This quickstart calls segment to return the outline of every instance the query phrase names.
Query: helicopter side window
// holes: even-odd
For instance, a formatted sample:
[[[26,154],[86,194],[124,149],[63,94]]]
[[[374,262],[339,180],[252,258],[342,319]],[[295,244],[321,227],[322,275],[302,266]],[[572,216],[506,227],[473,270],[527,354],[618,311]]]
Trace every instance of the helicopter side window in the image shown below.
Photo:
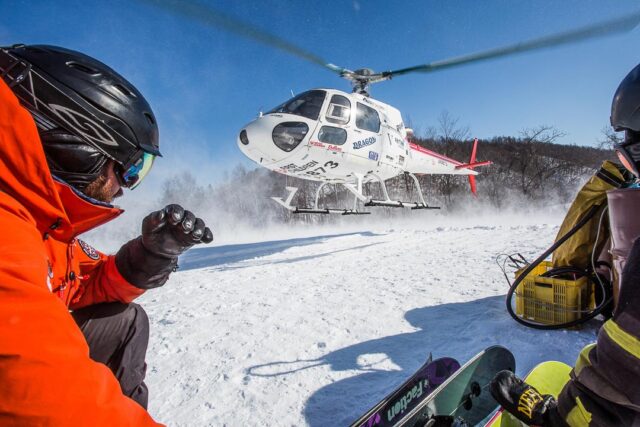
[[[351,104],[348,98],[340,95],[333,95],[330,102],[327,110],[326,117],[327,121],[338,124],[347,124],[350,118],[351,108]]]
[[[329,144],[336,145],[342,145],[345,143],[347,136],[347,132],[343,129],[335,127],[329,126],[322,126],[319,132],[318,137],[319,141]]]
[[[376,133],[378,133],[380,128],[380,119],[378,113],[375,109],[360,103],[357,103],[356,125],[358,128]]]
[[[305,117],[311,120],[318,120],[319,114],[326,95],[326,92],[322,90],[312,90],[303,93],[289,100],[270,111],[266,114],[279,113],[284,113],[297,115]]]

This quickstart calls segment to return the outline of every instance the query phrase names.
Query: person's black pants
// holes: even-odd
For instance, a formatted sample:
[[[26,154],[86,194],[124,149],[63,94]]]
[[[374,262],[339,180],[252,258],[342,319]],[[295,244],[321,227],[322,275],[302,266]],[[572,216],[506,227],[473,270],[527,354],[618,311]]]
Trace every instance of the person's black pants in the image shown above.
[[[89,346],[91,359],[104,364],[109,367],[119,381],[123,394],[133,399],[146,409],[148,401],[148,391],[144,381],[146,370],[145,359],[149,336],[149,320],[144,310],[138,304],[105,303],[84,307],[71,313],[83,333]]]

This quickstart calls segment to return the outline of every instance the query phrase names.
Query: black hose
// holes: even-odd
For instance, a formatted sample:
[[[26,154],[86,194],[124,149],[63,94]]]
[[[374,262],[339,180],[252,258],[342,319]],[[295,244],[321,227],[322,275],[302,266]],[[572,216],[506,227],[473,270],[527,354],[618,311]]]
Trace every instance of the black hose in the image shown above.
[[[536,329],[549,330],[568,328],[584,323],[602,313],[613,298],[611,296],[605,300],[606,291],[601,280],[598,281],[602,289],[603,299],[600,304],[582,318],[567,322],[558,324],[548,325],[531,322],[519,317],[514,313],[511,302],[515,291],[524,278],[536,267],[582,227],[594,216],[603,205],[594,205],[577,224],[534,261],[518,276],[510,287],[506,297],[506,304],[509,315],[516,321],[522,325]],[[594,281],[589,272],[572,267],[561,267],[546,272],[544,276],[556,276],[568,272],[587,277],[593,284]]]

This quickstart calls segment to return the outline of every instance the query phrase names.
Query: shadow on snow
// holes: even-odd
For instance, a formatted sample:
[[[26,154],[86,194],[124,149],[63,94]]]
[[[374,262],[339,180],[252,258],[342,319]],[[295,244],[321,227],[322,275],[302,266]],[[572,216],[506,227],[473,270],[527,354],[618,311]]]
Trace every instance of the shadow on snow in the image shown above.
[[[285,375],[323,365],[329,365],[333,371],[357,371],[356,375],[327,385],[317,390],[308,398],[304,410],[305,418],[310,426],[339,425],[348,425],[411,375],[426,359],[431,351],[434,358],[451,356],[463,363],[484,348],[497,344],[507,347],[514,353],[517,361],[517,373],[524,374],[539,362],[547,360],[559,360],[573,365],[574,360],[566,360],[566,353],[577,355],[580,349],[595,338],[595,325],[591,324],[583,331],[540,331],[526,328],[514,322],[506,313],[503,295],[466,302],[452,303],[414,309],[405,313],[405,319],[418,330],[412,332],[389,336],[352,345],[329,353],[318,359],[275,362],[251,367],[248,371],[249,375],[268,377]],[[385,356],[385,362],[393,362],[400,370],[383,370],[363,363],[367,355]],[[532,341],[538,343],[539,351],[534,353],[530,351]],[[520,352],[520,348],[529,349]]]
[[[216,266],[244,261],[251,259],[270,255],[281,252],[292,247],[297,247],[310,245],[322,242],[332,238],[358,235],[368,237],[381,235],[370,232],[356,232],[331,235],[326,235],[303,238],[296,238],[283,240],[241,244],[226,245],[222,246],[201,248],[195,248],[189,251],[179,259],[180,271]]]

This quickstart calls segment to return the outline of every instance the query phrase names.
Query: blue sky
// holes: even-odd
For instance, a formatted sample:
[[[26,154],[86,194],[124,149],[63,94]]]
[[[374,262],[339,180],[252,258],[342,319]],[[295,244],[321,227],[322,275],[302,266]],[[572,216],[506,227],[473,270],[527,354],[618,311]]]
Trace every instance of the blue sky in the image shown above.
[[[0,2],[0,40],[4,45],[20,42],[58,45],[85,52],[107,63],[134,83],[149,100],[159,120],[163,157],[152,174],[158,177],[187,167],[199,178],[213,183],[239,162],[252,167],[236,148],[235,135],[260,111],[277,105],[295,93],[315,87],[333,87],[349,91],[348,83],[322,68],[267,47],[135,1],[25,1],[7,0]],[[217,9],[284,38],[336,64],[349,68],[369,67],[379,71],[405,67],[500,46],[574,28],[638,11],[640,6],[636,0],[595,1],[589,0],[539,1],[503,0],[471,1],[289,1],[266,0],[258,1],[208,1]],[[419,130],[436,124],[438,115],[445,109],[470,128],[472,136],[517,135],[521,129],[550,124],[567,133],[562,142],[592,146],[601,136],[601,129],[608,124],[612,94],[624,75],[640,61],[640,28],[629,33],[429,74],[406,75],[372,87],[372,96],[399,108]]]

